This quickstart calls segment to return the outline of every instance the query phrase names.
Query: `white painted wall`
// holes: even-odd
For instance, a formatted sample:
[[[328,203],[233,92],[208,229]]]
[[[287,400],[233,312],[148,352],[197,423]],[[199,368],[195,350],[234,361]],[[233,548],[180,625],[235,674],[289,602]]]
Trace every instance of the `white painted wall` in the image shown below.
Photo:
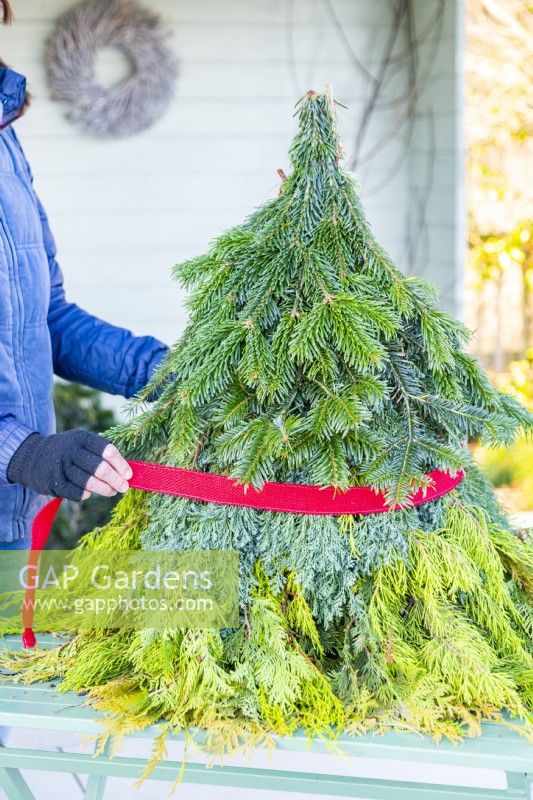
[[[421,72],[424,63],[434,65],[427,81],[423,82],[414,115],[413,133],[409,155],[409,223],[413,236],[407,260],[409,271],[427,277],[440,287],[442,307],[459,316],[463,316],[463,276],[466,253],[466,215],[464,165],[466,154],[466,143],[464,131],[464,28],[465,6],[464,0],[445,0],[445,11],[442,22],[440,41],[437,46],[432,36],[425,38],[423,33],[435,12],[436,0],[413,0],[416,10],[416,34],[425,39],[420,48]]]
[[[348,156],[352,152],[355,126],[371,87],[353,66],[353,53],[371,72],[376,70],[391,27],[392,0],[145,0],[170,24],[172,46],[181,62],[177,94],[167,114],[153,128],[131,139],[99,140],[84,134],[64,119],[62,107],[49,99],[43,63],[44,42],[58,16],[73,0],[13,0],[16,22],[11,29],[0,29],[0,54],[15,68],[27,75],[34,104],[16,126],[31,162],[37,188],[48,211],[57,240],[69,297],[98,315],[170,343],[184,327],[183,294],[169,279],[172,264],[203,251],[211,238],[235,223],[278,189],[277,167],[288,169],[287,149],[294,126],[293,103],[306,90],[332,83],[338,99],[349,108],[341,113],[340,124]],[[420,70],[425,76],[410,139],[402,119],[402,107],[381,105],[370,122],[362,153],[371,153],[358,172],[369,215],[378,237],[401,265],[437,280],[445,289],[443,305],[456,308],[457,276],[460,265],[457,234],[464,235],[457,219],[462,215],[457,137],[457,89],[460,70],[457,24],[462,12],[462,0],[446,0],[439,44],[428,40],[420,50]],[[414,0],[419,34],[438,6],[438,0]],[[387,82],[383,97],[386,101],[407,86],[407,71],[402,66]],[[98,73],[110,80],[120,69],[113,54],[101,54]],[[420,225],[420,205],[424,205],[423,235],[414,247],[409,234]],[[405,48],[405,32],[399,34],[397,53]],[[433,121],[434,141],[428,138],[428,120]],[[331,14],[332,8],[341,24],[340,32]]]

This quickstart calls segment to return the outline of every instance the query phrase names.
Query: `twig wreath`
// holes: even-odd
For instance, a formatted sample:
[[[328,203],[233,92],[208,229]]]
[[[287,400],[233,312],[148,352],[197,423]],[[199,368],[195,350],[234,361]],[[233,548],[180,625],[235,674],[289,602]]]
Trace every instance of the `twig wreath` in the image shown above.
[[[165,110],[173,94],[177,73],[177,63],[166,42],[167,36],[159,17],[133,0],[84,0],[60,17],[53,33],[47,42],[46,63],[49,83],[53,98],[68,105],[67,117],[92,133],[105,136],[125,136],[137,133],[151,126]],[[97,50],[110,47],[122,50],[132,62],[133,71],[131,75],[111,87],[100,86],[95,77],[94,63]]]

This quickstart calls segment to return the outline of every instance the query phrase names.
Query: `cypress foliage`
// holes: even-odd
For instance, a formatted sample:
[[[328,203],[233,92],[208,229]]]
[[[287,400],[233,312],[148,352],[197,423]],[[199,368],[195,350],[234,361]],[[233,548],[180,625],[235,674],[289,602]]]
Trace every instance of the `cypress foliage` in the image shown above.
[[[303,727],[310,735],[334,737],[338,731],[405,729],[454,738],[478,732],[481,719],[504,721],[502,710],[530,725],[533,696],[533,547],[513,534],[485,478],[471,462],[465,443],[469,436],[504,445],[533,419],[516,401],[494,389],[477,362],[462,349],[469,337],[463,325],[437,309],[434,288],[422,279],[403,276],[374,238],[363,212],[353,177],[341,169],[333,99],[310,91],[298,105],[299,128],[291,147],[292,171],[275,198],[216,240],[206,254],[175,267],[175,275],[190,292],[188,328],[138,401],[142,412],[110,435],[128,457],[225,474],[259,488],[266,480],[347,487],[365,484],[384,489],[390,502],[404,505],[403,510],[366,517],[324,517],[284,514],[215,505],[131,491],[118,505],[110,524],[86,537],[85,548],[239,549],[241,626],[236,630],[85,631],[57,650],[11,656],[9,662],[26,682],[61,675],[63,690],[88,690],[92,703],[110,713],[115,731],[129,732],[163,718],[168,723],[155,747],[156,758],[164,751],[164,731],[200,727],[210,749],[227,750]],[[452,493],[416,509],[405,502],[411,492],[427,485],[427,472],[433,468],[466,470],[465,480]],[[155,390],[161,396],[152,406],[146,402]]]

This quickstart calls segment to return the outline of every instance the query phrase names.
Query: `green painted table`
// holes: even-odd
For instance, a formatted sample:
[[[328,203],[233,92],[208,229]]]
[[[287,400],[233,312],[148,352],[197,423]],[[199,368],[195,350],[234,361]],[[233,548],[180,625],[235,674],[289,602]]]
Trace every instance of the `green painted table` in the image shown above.
[[[503,770],[507,776],[507,789],[481,789],[419,783],[395,780],[359,778],[335,774],[333,757],[331,774],[227,765],[207,767],[205,763],[187,763],[183,781],[198,784],[302,793],[306,796],[323,795],[381,800],[392,797],[396,800],[500,800],[507,798],[527,798],[533,777],[533,746],[518,734],[496,725],[485,725],[483,737],[467,740],[458,746],[445,741],[438,743],[421,735],[393,733],[355,738],[341,737],[338,742],[347,757],[442,765],[449,768],[450,776],[457,767],[485,768]],[[102,800],[107,776],[137,778],[146,765],[145,759],[118,755],[47,751],[6,746],[0,749],[0,785],[10,800],[36,800],[21,773],[21,769],[77,773],[89,775],[84,800]],[[53,684],[44,683],[26,686],[11,683],[0,676],[0,725],[46,731],[59,731],[92,735],[101,731],[98,714],[83,704],[85,698],[74,694],[58,694]],[[181,766],[179,761],[164,760],[153,772],[151,779],[173,782]],[[279,738],[278,745],[282,751],[308,752],[306,735],[298,734],[290,738]],[[19,637],[5,637],[0,646],[19,647]],[[43,647],[57,643],[57,639],[41,634],[38,642]],[[316,741],[312,746],[312,753],[327,753],[327,745]],[[157,731],[154,727],[136,734],[136,738],[152,738]]]

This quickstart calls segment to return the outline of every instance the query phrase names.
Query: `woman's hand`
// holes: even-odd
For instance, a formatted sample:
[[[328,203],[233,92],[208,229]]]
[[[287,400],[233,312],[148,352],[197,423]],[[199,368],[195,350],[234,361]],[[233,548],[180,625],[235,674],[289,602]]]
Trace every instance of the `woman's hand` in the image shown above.
[[[12,483],[19,483],[39,493],[79,501],[87,498],[93,493],[105,496],[114,496],[118,492],[123,493],[129,488],[128,481],[132,476],[132,469],[115,446],[107,439],[88,431],[76,429],[44,437],[38,433],[34,433],[24,440],[12,457],[7,470],[8,480]]]
[[[128,482],[132,475],[132,471],[130,466],[113,444],[109,442],[103,451],[102,456],[102,460],[93,475],[89,478],[82,496],[82,500],[87,499],[93,493],[105,496],[114,496],[117,492],[124,493],[129,487]]]

